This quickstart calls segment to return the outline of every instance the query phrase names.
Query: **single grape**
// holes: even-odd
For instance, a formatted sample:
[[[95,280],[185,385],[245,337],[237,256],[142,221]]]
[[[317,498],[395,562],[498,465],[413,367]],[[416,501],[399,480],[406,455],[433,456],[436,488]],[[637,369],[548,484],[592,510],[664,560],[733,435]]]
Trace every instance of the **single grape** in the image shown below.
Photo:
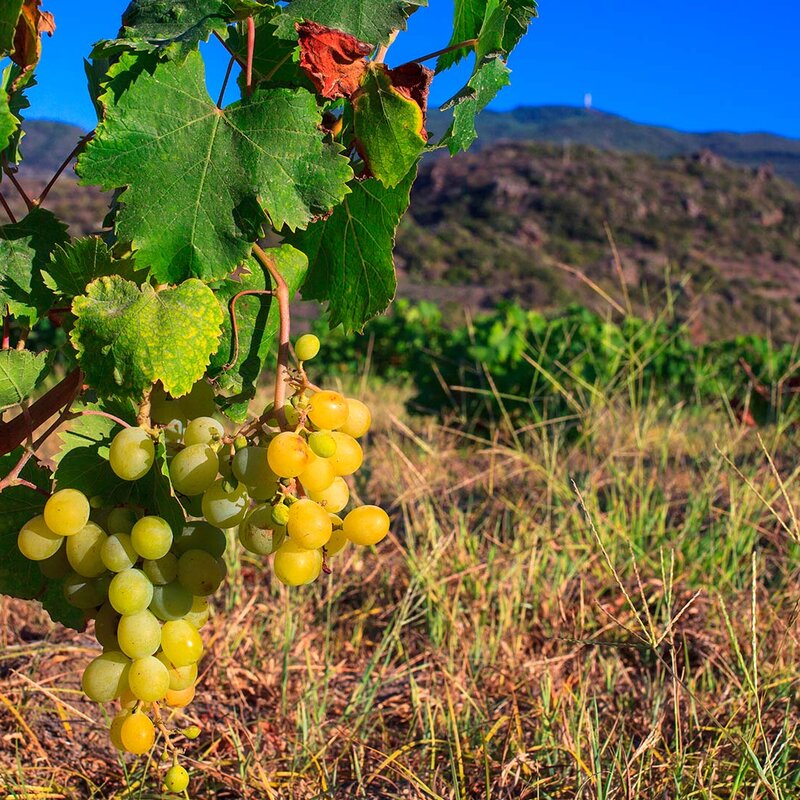
[[[65,542],[63,536],[55,533],[47,526],[44,517],[40,515],[30,520],[23,526],[18,535],[17,542],[20,551],[27,559],[35,561],[43,561],[55,555]]]
[[[174,764],[167,772],[164,779],[164,785],[167,791],[174,793],[183,793],[189,784],[189,774],[185,768],[178,764]]]
[[[202,494],[215,480],[219,469],[219,461],[216,451],[207,444],[196,444],[185,448],[177,453],[173,458],[169,466],[170,477],[176,491],[187,496]]]
[[[149,608],[152,613],[162,621],[169,621],[183,618],[192,609],[193,595],[176,580],[165,585],[156,585],[153,589],[153,596]]]
[[[191,740],[197,739],[201,733],[201,729],[196,725],[192,725],[185,727],[182,732],[185,737]]]
[[[184,619],[191,624],[199,631],[204,626],[210,617],[210,608],[209,603],[206,597],[198,596],[193,597],[191,610],[184,615]]]
[[[117,637],[121,649],[130,659],[139,659],[154,654],[160,646],[161,634],[161,626],[155,615],[148,610],[144,610],[131,615],[123,615],[118,624]]]
[[[155,448],[153,440],[144,429],[137,427],[124,428],[113,438],[109,451],[109,462],[114,473],[123,480],[132,481],[142,478],[152,467],[155,457]]]
[[[152,749],[155,739],[155,727],[147,715],[140,711],[135,711],[128,714],[119,728],[119,740],[122,745],[122,749],[134,755],[143,755]]]
[[[363,452],[359,443],[352,437],[339,431],[335,431],[331,434],[336,441],[337,446],[336,451],[333,456],[329,459],[337,475],[341,476],[353,474],[361,465],[363,461]]]
[[[121,709],[132,709],[139,703],[138,699],[131,691],[129,687],[126,687],[118,699]]]
[[[271,517],[273,524],[284,528],[288,521],[289,515],[289,511],[288,506],[282,502],[276,505],[272,508]]]
[[[356,544],[364,546],[374,545],[379,542],[388,534],[390,523],[389,515],[377,505],[366,505],[354,509],[348,513],[344,520],[343,527],[344,532],[348,539]]]
[[[121,614],[133,614],[148,608],[153,596],[153,585],[142,571],[137,569],[127,569],[116,574],[111,581],[108,592],[109,601],[116,611]]]
[[[121,618],[110,603],[106,601],[98,610],[95,616],[94,622],[95,626],[95,637],[104,650],[120,650],[117,634],[118,623]]]
[[[170,691],[181,691],[194,685],[197,679],[198,671],[198,665],[194,663],[181,667],[177,667],[172,664],[162,651],[156,656],[168,669],[170,676]]]
[[[107,537],[103,544],[101,550],[101,559],[106,568],[113,572],[120,572],[135,565],[139,557],[132,544],[130,535],[126,533],[117,533]]]
[[[163,586],[172,582],[177,578],[177,572],[178,558],[174,553],[170,552],[160,558],[153,560],[145,560],[142,565],[142,569],[150,581],[155,585]]]
[[[296,544],[291,538],[287,537],[283,543],[276,552],[273,561],[273,569],[276,576],[282,583],[291,586],[303,585],[314,581],[320,574],[323,562],[321,550],[308,550]]]
[[[269,555],[275,552],[282,542],[285,535],[285,528],[275,525],[271,519],[272,510],[271,506],[264,504],[255,508],[239,526],[238,537],[242,546],[250,552],[259,555]]]
[[[72,570],[67,557],[66,548],[65,544],[66,540],[62,536],[62,543],[53,555],[45,559],[38,562],[38,564],[43,576],[52,580],[59,580],[69,574]]]
[[[155,702],[163,699],[168,691],[170,679],[168,669],[159,659],[152,655],[149,655],[132,661],[128,675],[128,682],[131,692],[140,700],[147,702]]]
[[[226,480],[220,479],[210,486],[203,495],[202,506],[203,514],[207,522],[221,529],[225,529],[237,526],[244,518],[248,510],[249,500],[246,488],[243,484],[238,484],[232,491],[228,490]]]
[[[326,552],[328,556],[332,556],[338,554],[345,546],[349,541],[342,528],[334,528],[331,537],[325,547]]]
[[[265,500],[271,498],[277,490],[279,479],[271,470],[267,462],[267,449],[259,447],[246,447],[237,451],[232,460],[232,472],[236,479],[246,486],[249,496],[256,500]]]
[[[180,398],[178,402],[188,419],[193,419],[204,416],[212,416],[216,412],[216,408],[214,391],[210,384],[203,379],[195,383],[187,395]]]
[[[341,477],[337,476],[329,487],[322,491],[318,492],[308,491],[308,497],[325,508],[327,512],[336,514],[344,509],[348,504],[350,497],[350,490],[345,480]]]
[[[316,550],[325,545],[330,538],[332,530],[332,524],[328,513],[314,501],[310,499],[300,499],[289,508],[289,516],[287,526],[287,533],[296,544],[308,550]]]
[[[146,516],[136,522],[131,533],[131,540],[135,550],[143,559],[156,560],[166,555],[170,550],[173,540],[173,536],[170,526],[163,518],[156,516]]]
[[[185,620],[178,620],[165,623],[162,629],[162,649],[167,658],[177,667],[182,667],[199,661],[203,653],[203,645],[202,640],[196,628]]]
[[[218,454],[219,462],[219,475],[225,479],[230,479],[232,475],[232,457],[228,449],[220,448],[220,453]]]
[[[189,550],[203,550],[220,559],[224,555],[227,545],[227,537],[223,531],[204,522],[199,521],[187,523],[173,542],[173,552],[179,557]]]
[[[327,459],[334,455],[336,451],[336,441],[329,430],[313,431],[309,436],[308,443],[312,453],[322,459]]]
[[[107,651],[91,661],[84,671],[82,678],[82,688],[87,697],[95,702],[102,703],[108,702],[121,695],[127,685],[131,661],[123,652],[115,651]]]
[[[295,344],[295,352],[299,361],[307,361],[313,359],[319,353],[320,347],[320,340],[315,334],[304,334],[298,338]]]
[[[184,436],[184,441],[186,445],[206,444],[214,445],[220,441],[224,435],[224,429],[221,423],[212,417],[208,416],[201,416],[191,420],[188,424]]]
[[[366,434],[371,427],[372,419],[371,413],[369,409],[364,403],[357,399],[353,398],[347,398],[346,400],[348,407],[348,416],[346,422],[338,429],[342,433],[348,435],[356,439],[360,438]]]
[[[129,535],[138,517],[134,509],[126,507],[115,507],[108,513],[106,529],[110,534],[125,533]]]
[[[349,411],[345,397],[336,391],[324,390],[313,394],[310,399],[308,417],[317,428],[333,430],[345,424]]]
[[[125,748],[121,738],[121,730],[122,726],[131,713],[129,710],[125,709],[116,715],[112,721],[109,730],[109,737],[113,746],[120,751],[124,751]]]
[[[88,499],[82,492],[74,489],[63,489],[53,494],[46,502],[43,514],[45,522],[51,531],[62,536],[70,536],[79,532],[88,522],[91,509]]]
[[[90,578],[98,577],[106,571],[106,567],[102,559],[102,549],[108,537],[105,532],[96,523],[88,522],[81,530],[68,538],[66,544],[68,561],[77,574]]]
[[[304,439],[298,434],[286,431],[278,434],[269,443],[267,454],[269,467],[276,475],[286,478],[296,477],[304,470],[310,459],[310,451]]]
[[[90,579],[72,572],[63,579],[62,590],[65,598],[68,603],[80,609],[85,610],[101,606],[107,598],[109,585],[105,577]]]
[[[195,687],[192,685],[180,690],[168,690],[165,699],[167,705],[174,708],[182,708],[188,706],[194,698],[195,694]]]
[[[225,563],[221,560],[202,550],[189,550],[180,557],[178,564],[178,579],[183,587],[195,596],[207,596],[212,594],[217,590],[227,574]]]

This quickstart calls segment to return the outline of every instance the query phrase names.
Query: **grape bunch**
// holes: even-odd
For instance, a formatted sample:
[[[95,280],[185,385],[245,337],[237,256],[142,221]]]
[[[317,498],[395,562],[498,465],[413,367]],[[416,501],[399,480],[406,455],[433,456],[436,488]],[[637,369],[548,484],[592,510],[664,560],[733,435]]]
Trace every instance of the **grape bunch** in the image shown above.
[[[229,432],[213,414],[216,408],[212,386],[202,380],[184,397],[175,399],[155,389],[151,396],[150,427],[125,427],[113,437],[108,456],[111,469],[122,481],[139,481],[149,473],[155,461],[155,437],[164,432],[170,482],[185,511],[186,522],[176,531],[164,518],[132,506],[105,507],[76,489],[62,488],[49,497],[42,513],[22,527],[17,543],[24,556],[38,563],[45,577],[63,580],[65,598],[93,619],[95,636],[103,651],[86,667],[81,684],[86,695],[96,703],[118,702],[118,709],[110,725],[110,739],[117,749],[138,755],[151,751],[159,728],[174,759],[163,780],[168,791],[183,792],[189,780],[163,722],[162,712],[184,708],[193,700],[203,646],[199,631],[210,617],[209,599],[226,578],[227,531],[234,531],[244,549],[261,557],[272,556],[271,568],[277,580],[289,586],[308,584],[330,570],[329,559],[351,543],[367,546],[379,543],[389,532],[389,515],[376,505],[357,506],[344,515],[351,498],[347,479],[362,465],[363,453],[359,441],[371,427],[371,414],[364,402],[309,384],[303,364],[319,352],[319,340],[309,333],[296,341],[297,366],[285,377],[290,396],[279,409],[272,405],[238,432]],[[192,725],[181,732],[191,739],[200,732]]]

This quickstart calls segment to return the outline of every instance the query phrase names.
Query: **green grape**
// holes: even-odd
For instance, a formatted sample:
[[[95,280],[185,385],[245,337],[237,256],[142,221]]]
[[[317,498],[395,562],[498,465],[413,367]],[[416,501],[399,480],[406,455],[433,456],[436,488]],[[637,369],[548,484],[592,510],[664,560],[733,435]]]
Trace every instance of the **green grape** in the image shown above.
[[[95,637],[104,650],[120,650],[119,644],[117,638],[117,629],[120,618],[120,616],[109,602],[105,602],[98,610],[94,618],[95,632]]]
[[[65,598],[68,603],[80,609],[85,610],[101,606],[106,600],[109,586],[105,576],[94,579],[89,579],[72,572],[63,579],[62,590]]]
[[[210,615],[210,606],[207,598],[200,596],[194,596],[191,609],[188,613],[184,615],[184,619],[191,624],[199,631],[204,626],[208,620]]]
[[[167,554],[172,546],[173,536],[170,526],[163,518],[156,516],[146,516],[136,522],[131,533],[131,540],[134,548],[141,557],[148,560],[158,560]]]
[[[272,508],[271,517],[273,524],[284,528],[289,518],[289,508],[285,503],[281,502],[276,505]]]
[[[343,523],[340,517],[335,514],[330,514],[331,520],[333,524],[333,529],[331,537],[325,547],[326,555],[331,556],[338,554],[345,546],[349,542],[343,530]]]
[[[128,675],[128,682],[131,692],[140,700],[144,702],[157,702],[164,698],[169,688],[169,671],[159,659],[152,655],[149,655],[132,661]],[[173,623],[166,622],[165,626]]]
[[[202,494],[215,480],[219,469],[219,461],[216,451],[207,444],[195,444],[187,447],[177,453],[173,458],[169,466],[170,477],[176,491],[187,496]]]
[[[53,494],[47,501],[44,507],[43,517],[48,528],[54,533],[63,536],[70,536],[79,532],[88,522],[91,510],[87,497],[80,491],[73,489],[63,489]]]
[[[144,429],[137,427],[124,428],[113,438],[109,451],[109,461],[112,469],[117,476],[124,480],[133,481],[140,479],[149,471],[155,461],[155,448],[153,440]]]
[[[185,768],[178,764],[174,764],[167,772],[164,779],[164,784],[167,791],[174,793],[181,793],[189,786],[189,774]]]
[[[346,421],[343,425],[339,427],[339,431],[356,439],[360,438],[366,434],[371,427],[372,419],[371,413],[368,407],[362,402],[354,398],[347,398],[346,400],[348,407],[348,416]]]
[[[135,711],[128,714],[119,728],[119,741],[122,745],[123,750],[134,755],[143,755],[152,749],[155,739],[155,727],[147,715],[140,711]]]
[[[366,505],[354,509],[348,513],[344,520],[343,527],[344,532],[348,539],[356,544],[364,546],[374,545],[382,540],[388,534],[390,523],[389,515],[377,505]]]
[[[308,417],[317,428],[333,430],[346,423],[349,411],[345,397],[338,392],[327,390],[315,392],[311,397],[309,404]]]
[[[310,459],[310,451],[305,441],[300,435],[288,431],[280,433],[270,441],[267,452],[269,466],[273,473],[281,477],[289,478],[298,476],[306,467]]]
[[[299,546],[288,536],[276,552],[273,561],[273,569],[276,576],[281,582],[289,586],[297,586],[313,582],[320,574],[323,561],[321,550],[309,550]]]
[[[308,491],[308,497],[325,508],[326,511],[334,514],[343,510],[348,504],[350,497],[350,493],[348,485],[342,477],[336,477],[331,485],[324,490],[319,492]]]
[[[138,560],[138,556],[132,544],[130,535],[126,533],[118,533],[107,537],[101,548],[101,559],[106,568],[113,572],[119,572],[134,566]]]
[[[174,553],[170,552],[160,558],[155,560],[144,560],[142,567],[144,573],[153,584],[162,586],[173,582],[177,576],[177,570],[178,558]]]
[[[317,492],[325,490],[332,485],[336,477],[333,465],[327,458],[319,457],[314,454],[307,466],[300,474],[298,478],[306,492]]]
[[[194,685],[197,679],[198,673],[198,666],[196,662],[182,667],[177,667],[171,663],[162,651],[156,656],[167,668],[170,675],[169,691],[182,691]]]
[[[180,405],[188,419],[193,419],[204,416],[212,416],[216,412],[216,408],[214,391],[210,384],[202,379],[195,383],[187,395],[185,395],[179,399]]]
[[[212,594],[217,590],[227,574],[225,563],[221,559],[216,558],[206,551],[198,550],[189,550],[180,557],[178,564],[178,579],[183,587],[196,596],[207,596]]]
[[[247,512],[249,504],[249,498],[245,486],[239,483],[233,491],[227,491],[225,479],[220,479],[210,486],[203,495],[202,506],[203,514],[207,522],[221,529],[227,529],[238,525],[244,518]]]
[[[275,525],[272,520],[272,507],[267,504],[263,504],[254,508],[239,526],[238,537],[240,542],[245,549],[257,555],[269,555],[276,551],[285,536],[285,528]]]
[[[154,615],[163,621],[169,621],[183,618],[192,609],[193,595],[176,580],[165,585],[156,585],[153,589],[153,596],[149,608]]]
[[[299,361],[307,361],[313,359],[319,353],[320,347],[320,340],[315,334],[304,334],[295,342],[295,352]]]
[[[224,429],[221,423],[212,417],[208,416],[201,416],[191,420],[188,424],[184,436],[184,441],[186,445],[206,444],[213,445],[219,442],[224,436]]]
[[[91,661],[84,671],[82,678],[82,688],[87,697],[95,702],[102,703],[108,702],[120,696],[128,683],[128,677],[131,664],[130,660],[124,653],[117,651],[107,651]]]
[[[66,552],[65,539],[62,538],[62,542],[57,551],[51,556],[38,562],[39,567],[43,576],[52,580],[59,580],[69,574],[72,570],[68,560]]]
[[[250,497],[256,500],[265,500],[271,498],[277,490],[279,479],[271,470],[267,462],[267,448],[255,447],[247,447],[237,451],[232,460],[232,471],[237,480],[246,486]]]
[[[219,454],[219,474],[224,479],[230,479],[232,475],[232,456],[226,449]]]
[[[130,659],[139,659],[154,654],[160,646],[161,632],[161,626],[155,615],[148,610],[144,610],[131,615],[123,615],[118,623],[117,636],[121,649]]]
[[[288,536],[298,545],[309,550],[316,550],[325,545],[330,538],[332,530],[332,524],[328,513],[311,499],[300,499],[289,508],[289,516],[287,526]]]
[[[179,557],[189,550],[203,550],[220,559],[224,555],[227,545],[227,537],[223,531],[204,522],[199,521],[187,523],[173,542],[173,552]]]
[[[23,526],[18,535],[17,542],[20,552],[27,558],[34,561],[43,561],[55,555],[64,543],[64,538],[50,530],[45,521],[41,515],[30,520]]]
[[[105,532],[96,523],[89,522],[77,533],[68,537],[66,545],[67,557],[74,571],[83,576],[91,578],[98,577],[106,571],[106,567],[102,559],[102,549],[108,537]]]
[[[167,658],[177,667],[182,667],[199,661],[203,653],[203,647],[202,640],[196,628],[185,620],[178,620],[165,623],[162,629],[162,649]]]
[[[131,531],[138,518],[134,509],[126,507],[115,507],[109,512],[106,523],[106,529],[111,535],[121,533],[130,534]]]
[[[133,614],[146,609],[149,605],[153,596],[153,585],[142,571],[137,569],[127,569],[116,574],[111,581],[108,592],[109,601],[116,611],[121,614]]]
[[[315,455],[323,459],[329,458],[335,454],[336,450],[336,441],[329,430],[320,430],[312,432],[309,436],[308,443],[310,448]]]
[[[109,737],[113,746],[120,751],[124,751],[125,748],[121,738],[121,730],[122,726],[131,713],[129,710],[123,710],[114,717],[109,729]]]
[[[339,431],[335,431],[331,434],[336,441],[337,446],[336,451],[333,456],[329,459],[337,475],[341,476],[353,474],[361,465],[363,461],[363,454],[362,449],[358,442],[352,437]]]
[[[191,740],[194,740],[198,738],[202,730],[196,725],[191,725],[184,728],[182,732],[185,737]]]

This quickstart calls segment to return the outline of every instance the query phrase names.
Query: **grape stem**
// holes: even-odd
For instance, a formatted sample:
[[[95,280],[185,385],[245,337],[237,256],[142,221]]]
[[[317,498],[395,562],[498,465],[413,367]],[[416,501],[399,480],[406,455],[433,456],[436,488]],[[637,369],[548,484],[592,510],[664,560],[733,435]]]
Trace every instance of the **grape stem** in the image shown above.
[[[233,345],[233,352],[230,361],[222,368],[221,372],[226,372],[233,368],[238,360],[239,354],[239,343],[238,324],[235,311],[235,304],[240,297],[248,295],[275,295],[272,290],[266,289],[264,290],[244,290],[236,294],[231,300],[229,304],[230,308]]]
[[[171,739],[168,731],[164,724],[161,714],[159,706],[157,702],[152,702],[152,709],[156,722],[156,726],[164,737],[166,747],[172,754],[176,760],[179,753],[178,749],[174,744]]]

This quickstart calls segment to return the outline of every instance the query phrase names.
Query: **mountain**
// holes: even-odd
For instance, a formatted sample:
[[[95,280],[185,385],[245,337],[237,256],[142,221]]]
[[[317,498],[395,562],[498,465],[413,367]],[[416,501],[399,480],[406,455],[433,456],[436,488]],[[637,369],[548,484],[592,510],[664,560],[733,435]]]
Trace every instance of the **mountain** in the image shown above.
[[[21,148],[24,159],[25,170],[38,173],[53,173],[63,162],[86,131],[77,126],[59,122],[42,120],[26,120],[24,124],[25,135],[22,140]]]
[[[565,106],[518,107],[506,112],[484,111],[478,118],[476,147],[483,148],[502,140],[540,141],[561,144],[584,144],[606,150],[640,153],[662,157],[691,154],[707,150],[735,163],[752,167],[770,163],[778,174],[800,184],[800,141],[768,133],[730,133],[726,132],[688,133],[665,127],[642,124],[603,111]],[[450,114],[435,112],[429,116],[428,126],[437,136],[445,131],[450,122]]]

